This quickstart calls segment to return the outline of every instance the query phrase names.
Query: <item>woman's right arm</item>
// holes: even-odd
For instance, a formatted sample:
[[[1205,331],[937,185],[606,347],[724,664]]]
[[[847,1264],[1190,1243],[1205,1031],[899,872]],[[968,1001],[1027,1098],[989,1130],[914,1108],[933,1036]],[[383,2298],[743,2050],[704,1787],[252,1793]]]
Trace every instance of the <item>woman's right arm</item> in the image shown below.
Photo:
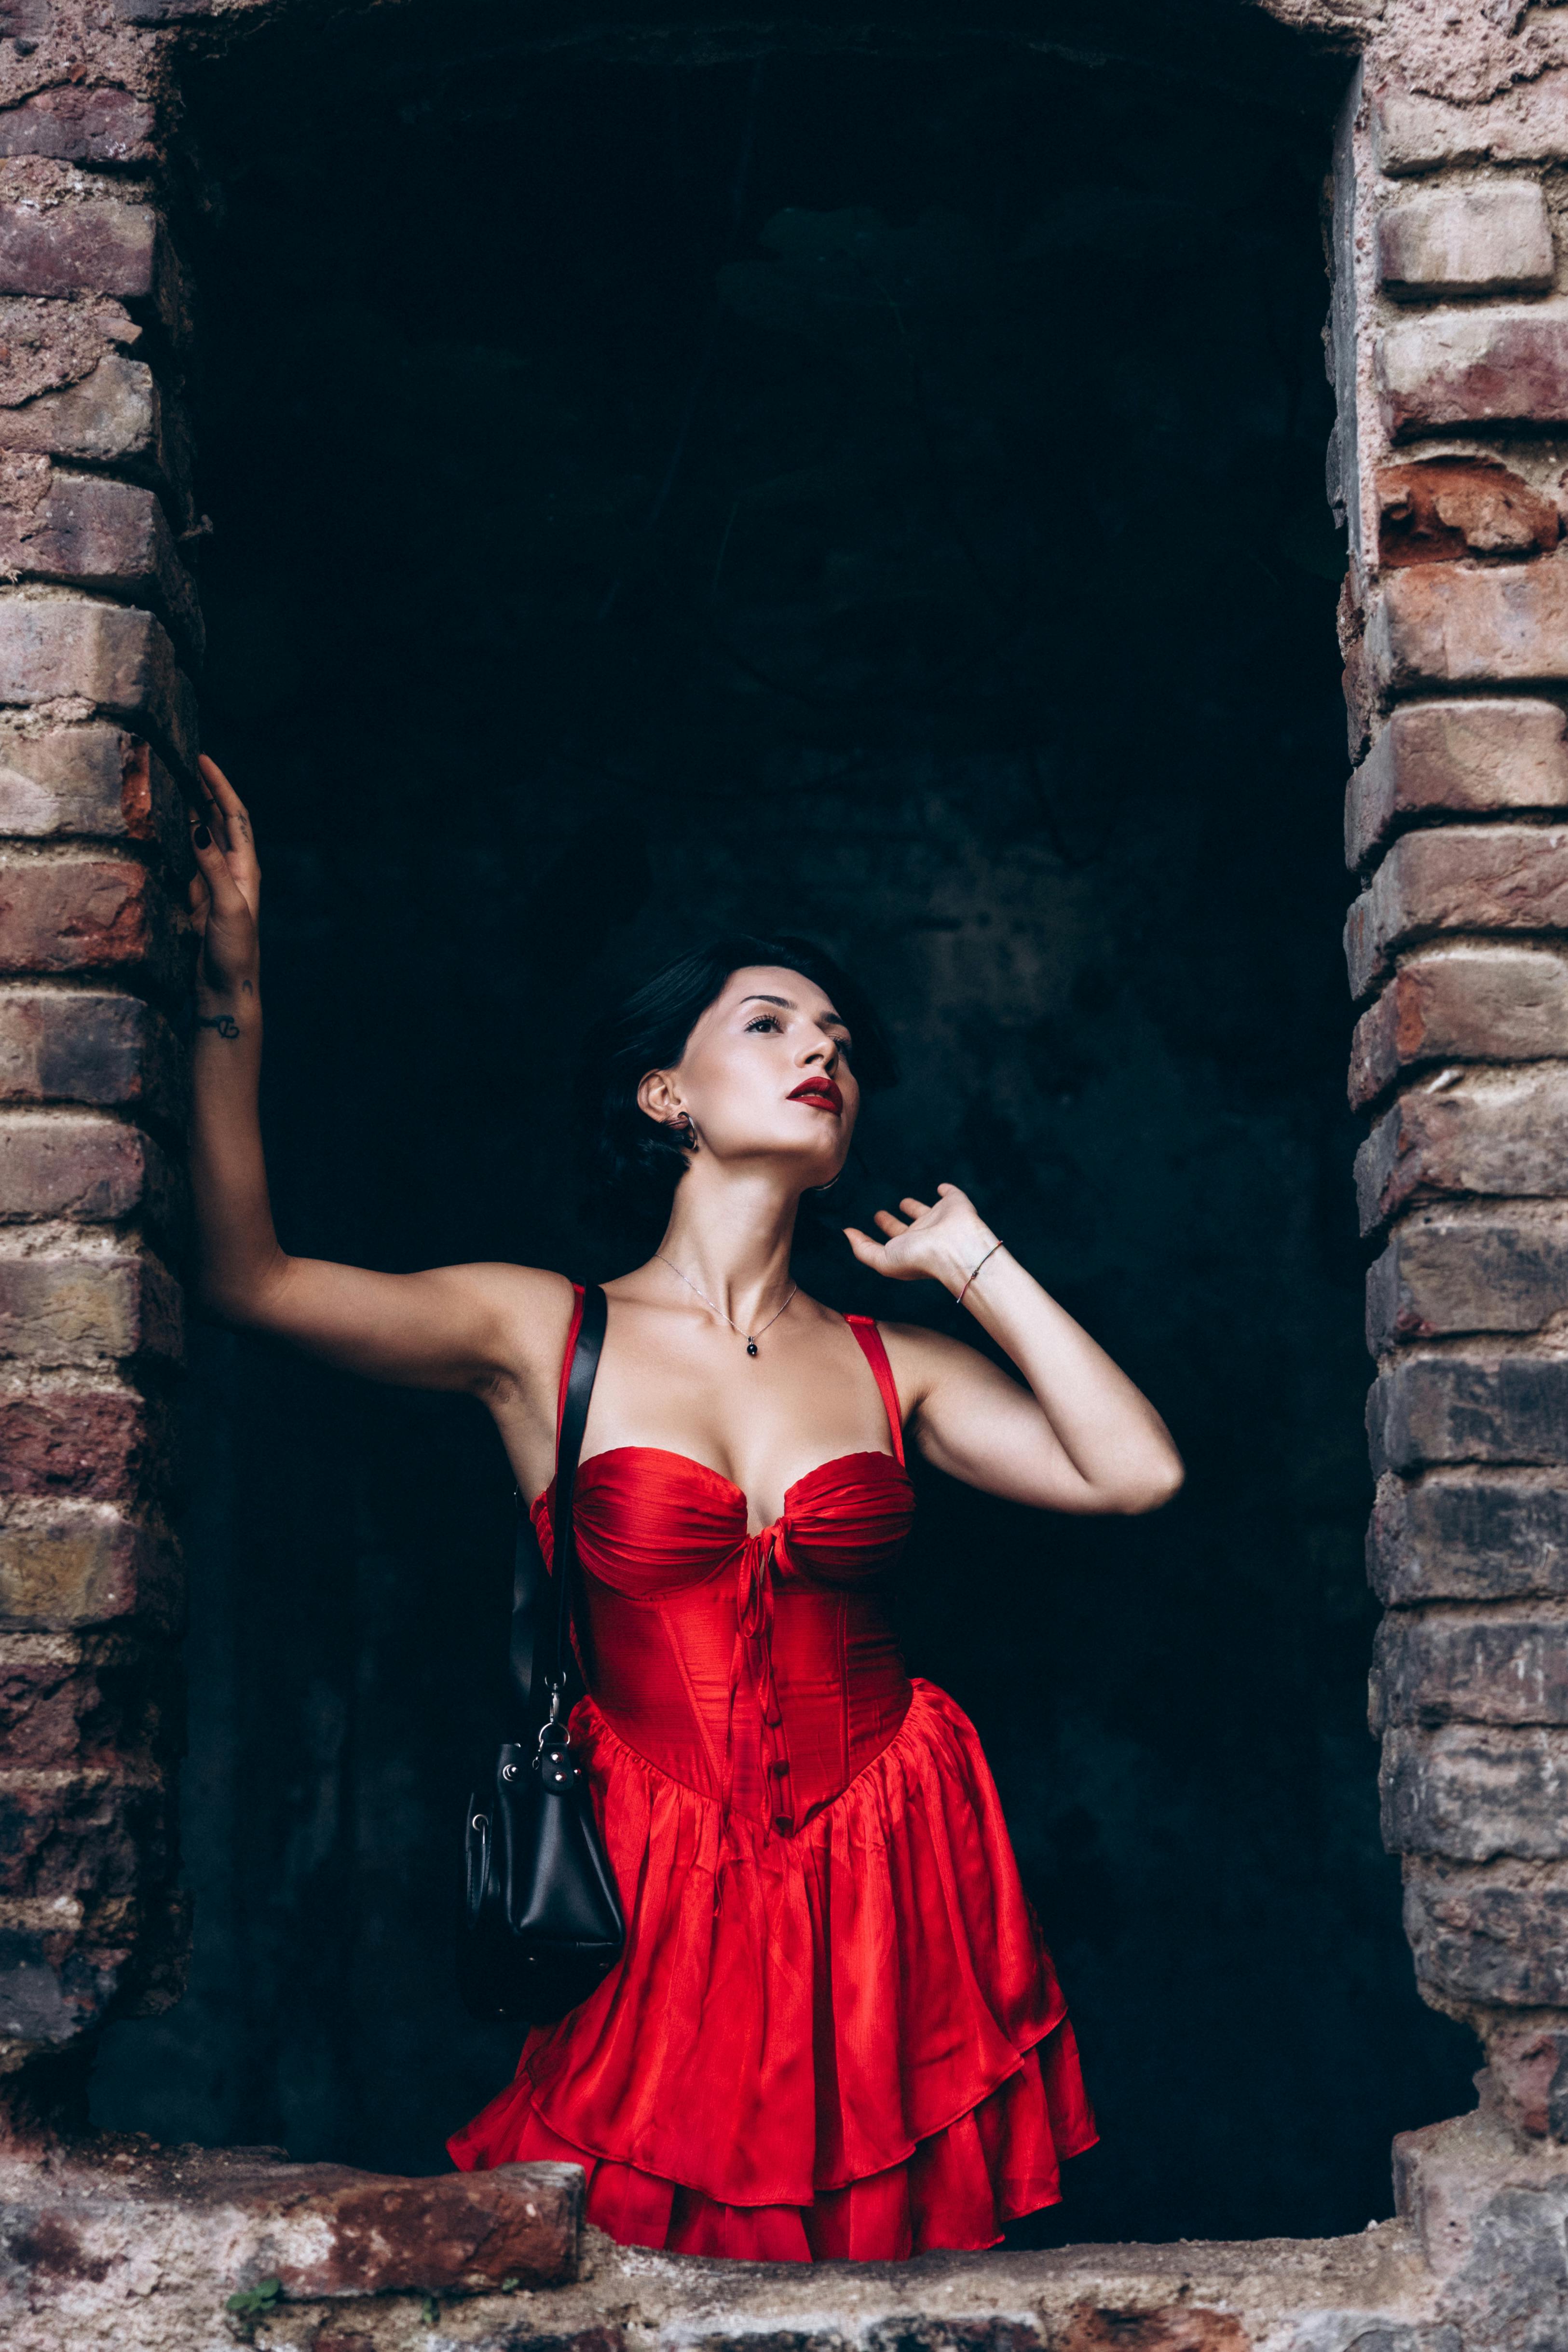
[[[199,764],[213,803],[207,823],[193,820],[192,916],[201,941],[197,967],[191,1166],[199,1238],[200,1286],[204,1301],[223,1318],[270,1332],[369,1377],[406,1385],[484,1391],[501,1379],[537,1371],[548,1384],[559,1360],[571,1312],[571,1289],[563,1277],[537,1269],[503,1265],[464,1265],[399,1276],[289,1255],[278,1244],[272,1220],[258,1114],[262,1030],[258,937],[259,867],[248,813],[221,771],[204,755]]]

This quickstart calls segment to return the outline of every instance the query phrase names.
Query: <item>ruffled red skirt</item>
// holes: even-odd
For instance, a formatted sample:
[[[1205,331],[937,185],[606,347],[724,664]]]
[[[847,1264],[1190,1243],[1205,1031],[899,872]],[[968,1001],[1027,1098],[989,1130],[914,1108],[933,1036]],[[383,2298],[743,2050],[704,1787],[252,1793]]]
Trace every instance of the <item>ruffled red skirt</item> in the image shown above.
[[[627,1950],[604,1986],[560,2022],[529,2032],[512,2084],[447,2143],[465,2170],[532,2158],[575,2161],[588,2173],[587,2219],[621,2242],[751,2260],[900,2259],[932,2249],[979,2249],[998,2242],[1006,2221],[1060,2200],[1060,2162],[1092,2146],[1097,2136],[1060,1988],[1020,1883],[995,1789],[972,1725],[945,1693],[916,1678],[908,1715],[889,1746],[795,1835],[776,1835],[660,1771],[623,1744],[588,1699],[572,1715],[627,1917]]]

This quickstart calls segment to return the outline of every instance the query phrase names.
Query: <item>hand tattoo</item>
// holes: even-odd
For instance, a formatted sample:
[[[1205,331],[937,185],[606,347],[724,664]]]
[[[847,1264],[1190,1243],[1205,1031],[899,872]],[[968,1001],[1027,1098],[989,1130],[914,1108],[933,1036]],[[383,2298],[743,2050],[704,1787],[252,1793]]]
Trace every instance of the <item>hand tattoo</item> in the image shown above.
[[[235,1039],[240,1035],[239,1024],[232,1016],[225,1014],[208,1016],[197,1016],[195,1024],[196,1028],[210,1028],[215,1030],[219,1035],[226,1040]]]

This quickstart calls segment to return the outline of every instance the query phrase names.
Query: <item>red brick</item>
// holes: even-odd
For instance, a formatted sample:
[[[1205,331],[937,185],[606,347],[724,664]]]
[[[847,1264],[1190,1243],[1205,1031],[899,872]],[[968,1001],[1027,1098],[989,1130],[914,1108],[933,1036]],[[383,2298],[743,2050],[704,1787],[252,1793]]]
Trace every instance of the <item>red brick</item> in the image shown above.
[[[83,1720],[102,1704],[96,1674],[83,1663],[80,1637],[56,1634],[14,1633],[0,1636],[0,1764],[37,1768],[67,1767],[78,1761],[83,1740]]]
[[[134,1616],[165,1626],[176,1620],[181,1594],[179,1562],[170,1540],[125,1518],[107,1506],[57,1502],[46,1507],[13,1500],[0,1527],[0,1622],[13,1627],[59,1630],[110,1623]]]
[[[1555,932],[1568,929],[1568,826],[1480,825],[1420,831],[1399,837],[1348,914],[1345,942],[1352,994],[1361,998],[1390,970],[1396,951],[1444,931]]]
[[[340,2176],[289,2201],[292,2242],[269,2267],[289,2296],[365,2295],[413,2290],[473,2293],[511,2278],[529,2287],[564,2283],[575,2274],[583,2187],[579,2167],[539,2163],[500,2167],[491,2171],[408,2179]]]
[[[114,86],[86,87],[69,84],[42,91],[0,112],[0,156],[41,155],[84,163],[119,163],[152,160],[155,113],[152,105]]]
[[[146,1252],[122,1248],[114,1254],[89,1250],[22,1257],[0,1255],[0,1355],[41,1367],[85,1367],[146,1355],[177,1360],[181,1351],[180,1292],[166,1270]]]
[[[1399,440],[1472,424],[1511,422],[1543,425],[1568,421],[1568,302],[1552,299],[1528,306],[1447,310],[1387,329],[1376,340],[1375,364],[1391,437]]]
[[[0,991],[0,1102],[74,1102],[146,1110],[170,1120],[182,1115],[184,1095],[179,1044],[166,1021],[139,997],[97,990],[15,987]]]
[[[120,302],[108,297],[47,298],[0,296],[0,406],[12,408],[40,394],[77,384],[89,376],[108,354],[137,345],[144,332]]]
[[[200,659],[203,645],[201,616],[193,581],[180,559],[159,499],[149,488],[91,475],[68,475],[50,468],[47,457],[27,456],[17,463],[37,462],[45,469],[40,495],[25,502],[6,502],[0,485],[0,573],[92,587],[155,604],[177,637]]]
[[[1458,945],[1412,956],[1403,963],[1357,1024],[1353,1045],[1348,1091],[1352,1106],[1359,1108],[1376,1099],[1406,1071],[1434,1061],[1522,1060],[1568,1055],[1568,956],[1552,948]]]
[[[1388,573],[1372,602],[1365,644],[1374,677],[1386,692],[1403,692],[1434,683],[1502,685],[1568,678],[1568,555],[1559,554],[1520,565],[1423,564]]]
[[[34,1902],[67,1899],[134,1898],[142,1866],[155,1863],[160,1846],[167,1846],[167,1796],[155,1782],[117,1775],[101,1767],[74,1773],[32,1774],[22,1769],[0,1774],[0,1894]]]
[[[179,968],[174,909],[146,869],[133,860],[103,858],[38,859],[0,856],[0,971],[26,976],[148,967],[160,978],[172,979]]]
[[[1356,1156],[1355,1175],[1363,1233],[1370,1233],[1410,1201],[1466,1194],[1511,1198],[1539,1198],[1568,1192],[1568,1069],[1557,1063],[1507,1071],[1472,1071],[1460,1074],[1453,1086],[1418,1086],[1402,1096],[1376,1123]]]
[[[1385,466],[1376,475],[1379,518],[1378,561],[1386,569],[1429,562],[1482,559],[1513,560],[1554,550],[1563,533],[1557,504],[1493,457],[1444,457]]]
[[[110,1502],[133,1499],[157,1453],[147,1399],[131,1387],[120,1385],[0,1391],[0,1493]]]
[[[135,1126],[100,1115],[37,1110],[0,1114],[0,1226],[65,1218],[86,1223],[114,1223],[139,1213],[151,1223],[167,1232],[177,1213],[178,1188],[174,1171],[159,1148]]]
[[[12,712],[0,715],[0,835],[37,838],[92,836],[160,845],[177,869],[184,867],[188,854],[184,802],[167,767],[143,739],[102,721],[53,725],[37,717]]]
[[[195,736],[195,699],[188,679],[180,671],[172,643],[160,623],[148,613],[35,589],[18,588],[0,598],[0,702],[25,706],[74,697],[140,723],[142,730],[164,737],[180,762],[189,766]]]
[[[1494,183],[1438,189],[1403,198],[1386,206],[1378,216],[1375,230],[1377,275],[1386,293],[1428,300],[1439,296],[1549,291],[1555,272],[1552,236],[1542,189],[1531,180],[1500,180]]]
[[[155,293],[159,266],[160,217],[152,206],[98,199],[43,206],[0,203],[0,292],[57,297],[80,291],[109,295],[123,300],[146,299]]]
[[[1437,811],[1478,815],[1504,809],[1548,810],[1568,806],[1568,716],[1558,704],[1543,700],[1502,697],[1423,701],[1393,710],[1350,784],[1346,805],[1346,862],[1358,866],[1402,822]]]

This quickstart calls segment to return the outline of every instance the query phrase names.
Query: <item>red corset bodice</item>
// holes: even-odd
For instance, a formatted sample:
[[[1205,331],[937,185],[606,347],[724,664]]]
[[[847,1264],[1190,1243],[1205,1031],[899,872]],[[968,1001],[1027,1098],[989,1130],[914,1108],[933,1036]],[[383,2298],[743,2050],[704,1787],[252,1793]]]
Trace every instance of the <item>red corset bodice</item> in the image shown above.
[[[910,1705],[911,1686],[883,1609],[878,1584],[904,1545],[914,1513],[893,1384],[874,1324],[849,1319],[885,1398],[896,1454],[857,1451],[820,1465],[789,1488],[780,1519],[749,1535],[746,1496],[707,1465],[656,1447],[621,1446],[584,1458],[577,1474],[575,1523],[586,1617],[583,1669],[596,1706],[625,1744],[672,1778],[784,1835],[800,1830],[894,1738]],[[534,1504],[534,1518],[549,1558],[551,1488]]]

